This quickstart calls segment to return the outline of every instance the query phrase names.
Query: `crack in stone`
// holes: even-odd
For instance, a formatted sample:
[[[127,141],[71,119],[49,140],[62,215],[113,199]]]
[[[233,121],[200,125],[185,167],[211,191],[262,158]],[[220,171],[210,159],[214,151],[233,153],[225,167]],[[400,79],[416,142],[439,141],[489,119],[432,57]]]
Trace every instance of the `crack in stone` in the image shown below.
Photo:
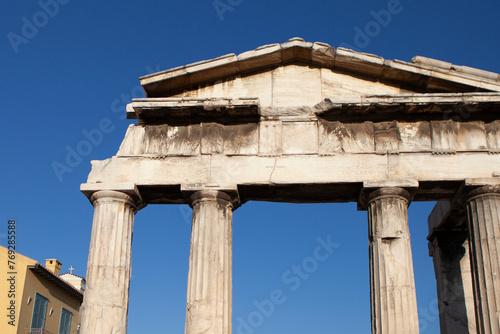
[[[275,157],[274,162],[273,168],[270,174],[269,181],[267,181],[271,184],[274,184],[271,180],[274,172],[276,168],[277,164],[277,161],[278,157]]]

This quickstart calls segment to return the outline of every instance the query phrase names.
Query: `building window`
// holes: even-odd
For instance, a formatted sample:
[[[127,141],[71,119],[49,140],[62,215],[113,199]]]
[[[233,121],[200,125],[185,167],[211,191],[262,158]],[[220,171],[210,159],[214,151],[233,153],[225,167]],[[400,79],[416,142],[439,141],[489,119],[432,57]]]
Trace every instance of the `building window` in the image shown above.
[[[67,310],[63,308],[62,307],[61,316],[59,330],[59,334],[70,334],[71,322],[72,317],[72,313]]]
[[[31,329],[44,329],[46,314],[47,309],[48,299],[37,293],[35,295],[35,299],[34,303],[33,310],[31,325]]]

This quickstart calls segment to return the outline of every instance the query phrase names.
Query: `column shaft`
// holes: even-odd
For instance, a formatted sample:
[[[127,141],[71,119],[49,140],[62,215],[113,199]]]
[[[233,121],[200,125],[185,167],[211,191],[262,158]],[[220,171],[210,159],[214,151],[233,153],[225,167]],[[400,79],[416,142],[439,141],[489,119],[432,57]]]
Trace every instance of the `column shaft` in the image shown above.
[[[232,292],[232,213],[234,208],[231,200],[227,194],[219,191],[198,191],[191,196],[191,205],[193,209],[191,244],[191,250],[189,266],[186,319],[185,334],[231,334]]]
[[[471,262],[473,277],[474,294],[476,309],[477,331],[482,334],[500,333],[500,186],[485,186],[472,191],[467,202],[467,208],[470,239]]]
[[[87,270],[87,284],[81,311],[81,334],[114,334],[127,332],[127,318],[131,269],[132,232],[136,207],[132,198],[127,194],[115,191],[98,191],[92,195],[91,200],[95,208]]]
[[[464,231],[450,231],[438,231],[430,242],[431,251],[433,259],[437,286],[437,291],[439,311],[440,327],[442,334],[476,334],[476,327],[474,302],[467,233]]]
[[[372,333],[381,334],[412,334],[419,333],[417,308],[410,238],[408,224],[407,210],[410,196],[406,190],[399,188],[382,188],[370,193],[368,205],[369,229],[369,252],[370,258]]]

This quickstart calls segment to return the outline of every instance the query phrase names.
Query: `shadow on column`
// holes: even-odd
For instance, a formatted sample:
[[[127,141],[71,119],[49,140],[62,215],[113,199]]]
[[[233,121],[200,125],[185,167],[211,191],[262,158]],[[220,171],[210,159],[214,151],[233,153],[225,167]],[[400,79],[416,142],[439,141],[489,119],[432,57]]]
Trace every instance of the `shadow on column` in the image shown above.
[[[429,218],[429,252],[433,259],[436,279],[441,333],[465,334],[476,333],[472,279],[470,268],[468,237],[467,229],[465,223],[465,211],[451,208],[449,202],[438,202]]]

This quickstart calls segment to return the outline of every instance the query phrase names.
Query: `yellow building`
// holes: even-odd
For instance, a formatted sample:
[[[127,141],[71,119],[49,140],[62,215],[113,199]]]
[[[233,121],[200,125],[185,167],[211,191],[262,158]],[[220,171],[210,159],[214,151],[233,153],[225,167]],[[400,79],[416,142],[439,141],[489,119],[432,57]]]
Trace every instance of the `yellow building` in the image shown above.
[[[0,246],[0,278],[0,308],[3,314],[0,324],[0,334],[77,334],[79,329],[79,309],[83,299],[83,293],[85,286],[85,279],[69,273],[59,276],[62,263],[54,259],[47,259],[45,267],[34,260],[17,253],[9,252],[7,248]]]

